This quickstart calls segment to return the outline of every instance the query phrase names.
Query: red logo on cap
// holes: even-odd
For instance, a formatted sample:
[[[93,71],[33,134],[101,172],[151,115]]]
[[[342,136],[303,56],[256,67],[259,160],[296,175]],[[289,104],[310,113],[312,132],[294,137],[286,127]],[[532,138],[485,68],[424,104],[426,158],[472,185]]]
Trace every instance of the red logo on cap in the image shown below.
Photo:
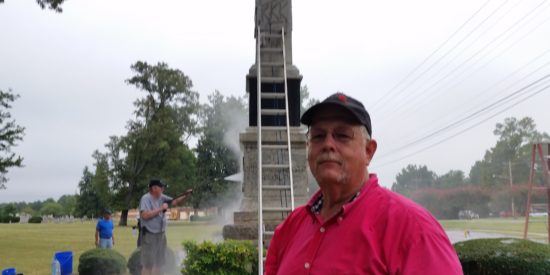
[[[347,103],[347,98],[346,96],[341,94],[342,95],[338,95],[338,98],[341,102],[346,103]]]

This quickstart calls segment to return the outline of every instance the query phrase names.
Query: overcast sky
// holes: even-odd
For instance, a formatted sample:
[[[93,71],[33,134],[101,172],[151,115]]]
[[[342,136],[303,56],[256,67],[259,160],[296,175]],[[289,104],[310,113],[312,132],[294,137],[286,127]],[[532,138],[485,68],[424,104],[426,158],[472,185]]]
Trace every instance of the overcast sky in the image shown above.
[[[470,168],[497,140],[492,133],[495,124],[510,116],[534,118],[539,130],[550,132],[549,114],[550,90],[543,90],[549,83],[547,78],[526,90],[519,90],[550,72],[550,1],[357,1],[299,0],[293,2],[293,57],[313,98],[322,99],[337,91],[342,91],[364,102],[372,116],[374,137],[380,146],[370,171],[378,173],[382,184],[390,187],[399,171],[409,163],[426,165],[440,175],[454,168],[468,172]],[[26,128],[25,140],[14,150],[24,157],[25,168],[10,170],[7,190],[0,191],[0,202],[41,200],[66,194],[75,194],[84,166],[92,164],[91,152],[103,148],[109,136],[123,134],[133,109],[132,101],[144,94],[123,82],[132,75],[130,65],[139,59],[152,63],[162,61],[181,70],[191,78],[203,101],[216,89],[226,95],[242,96],[245,92],[245,76],[254,61],[254,1],[203,0],[199,1],[121,1],[92,0],[66,1],[61,14],[39,8],[33,0],[7,0],[0,9],[0,90],[11,89],[22,97],[14,104],[12,113],[17,122]],[[473,116],[462,123],[431,137],[425,137],[495,102],[508,103]],[[511,101],[502,101],[515,91],[519,91]]]

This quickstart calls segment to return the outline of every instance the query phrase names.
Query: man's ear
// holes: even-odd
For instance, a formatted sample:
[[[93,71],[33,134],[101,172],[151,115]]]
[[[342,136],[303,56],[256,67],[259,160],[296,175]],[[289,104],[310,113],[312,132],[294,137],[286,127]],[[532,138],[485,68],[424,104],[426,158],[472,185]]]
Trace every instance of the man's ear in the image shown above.
[[[365,147],[367,158],[367,166],[369,165],[377,149],[377,144],[376,140],[372,139],[366,143]]]

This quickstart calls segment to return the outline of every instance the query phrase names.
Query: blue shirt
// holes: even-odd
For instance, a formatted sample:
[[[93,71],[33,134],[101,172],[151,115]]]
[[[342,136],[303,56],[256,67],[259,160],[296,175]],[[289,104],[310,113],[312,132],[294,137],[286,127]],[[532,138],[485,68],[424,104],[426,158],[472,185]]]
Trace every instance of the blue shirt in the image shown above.
[[[100,238],[104,239],[108,239],[112,238],[114,226],[112,220],[110,219],[108,220],[102,219],[100,220],[99,220],[96,226],[96,230],[99,232]]]

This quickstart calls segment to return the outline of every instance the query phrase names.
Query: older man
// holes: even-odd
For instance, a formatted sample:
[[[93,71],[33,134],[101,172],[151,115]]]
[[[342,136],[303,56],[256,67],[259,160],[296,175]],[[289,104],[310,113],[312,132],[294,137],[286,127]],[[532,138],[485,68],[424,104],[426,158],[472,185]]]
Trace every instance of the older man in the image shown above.
[[[159,179],[152,179],[149,184],[149,192],[142,196],[139,207],[140,214],[141,234],[141,253],[142,275],[156,274],[161,274],[161,269],[165,263],[166,238],[165,234],[166,228],[166,222],[165,213],[169,207],[169,205],[176,206],[182,203],[192,192],[191,188],[175,199],[163,194],[164,189],[164,185]]]
[[[369,174],[367,169],[376,151],[377,143],[372,137],[372,128],[370,118],[362,103],[342,93],[336,93],[306,111],[300,121],[310,127],[307,135],[309,167],[321,188],[305,206],[297,208],[276,230],[268,250],[265,269],[266,274],[448,274],[462,274],[461,266],[455,251],[441,226],[427,211],[411,201],[380,186],[376,174]]]

